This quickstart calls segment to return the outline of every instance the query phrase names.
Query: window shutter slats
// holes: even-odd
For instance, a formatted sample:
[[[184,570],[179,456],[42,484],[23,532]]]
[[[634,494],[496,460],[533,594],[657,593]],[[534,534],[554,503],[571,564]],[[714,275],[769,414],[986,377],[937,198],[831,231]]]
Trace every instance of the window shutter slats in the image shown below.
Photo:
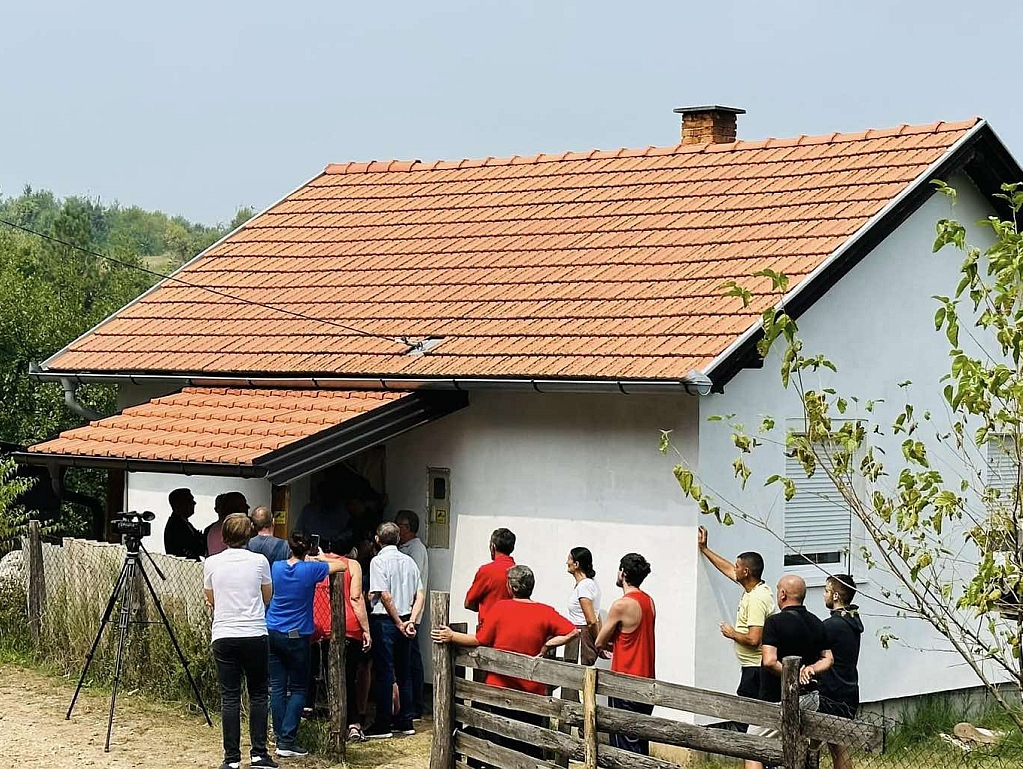
[[[850,547],[851,510],[848,504],[824,471],[819,468],[812,478],[806,475],[801,464],[796,458],[786,457],[785,475],[794,481],[796,488],[795,496],[785,503],[784,529],[786,544],[797,554],[810,554],[839,552],[846,553]]]

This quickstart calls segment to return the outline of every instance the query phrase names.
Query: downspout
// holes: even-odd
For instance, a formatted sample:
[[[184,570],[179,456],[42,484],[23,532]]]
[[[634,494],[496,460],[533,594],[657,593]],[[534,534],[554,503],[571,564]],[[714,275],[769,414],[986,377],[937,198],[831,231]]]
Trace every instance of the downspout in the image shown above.
[[[65,405],[74,413],[89,422],[94,422],[103,419],[102,415],[86,407],[77,401],[76,397],[76,391],[78,383],[67,377],[61,377],[60,382],[63,390]]]

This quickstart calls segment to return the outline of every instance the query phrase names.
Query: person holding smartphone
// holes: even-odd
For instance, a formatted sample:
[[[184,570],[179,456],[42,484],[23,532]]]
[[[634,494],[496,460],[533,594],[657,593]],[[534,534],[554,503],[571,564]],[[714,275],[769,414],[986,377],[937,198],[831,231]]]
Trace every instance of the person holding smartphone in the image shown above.
[[[347,561],[328,559],[319,553],[309,558],[312,547],[311,537],[294,531],[289,538],[291,557],[284,561],[278,561],[271,565],[271,575],[274,581],[274,592],[266,613],[266,623],[269,637],[270,709],[277,742],[277,755],[281,757],[298,757],[307,755],[308,751],[297,744],[296,739],[308,685],[311,657],[311,639],[314,631],[313,602],[316,585],[330,574],[346,571]]]

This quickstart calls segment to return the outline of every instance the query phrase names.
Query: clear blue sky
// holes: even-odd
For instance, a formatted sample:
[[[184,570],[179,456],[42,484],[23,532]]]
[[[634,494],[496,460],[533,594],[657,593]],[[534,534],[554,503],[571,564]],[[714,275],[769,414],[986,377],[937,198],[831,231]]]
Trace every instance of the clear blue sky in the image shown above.
[[[1023,155],[1023,117],[1014,52],[1023,23],[1023,2],[947,1],[830,3],[811,0],[772,2],[606,2],[602,0],[447,0],[405,2],[176,0],[172,2],[45,0],[34,3],[6,3],[3,11],[0,92],[0,193],[15,194],[27,183],[63,194],[84,194],[162,210],[209,223],[228,220],[239,206],[264,207],[318,172],[327,162],[399,158],[438,159],[676,143],[678,132],[676,105],[711,103],[743,107],[738,135],[750,139],[985,116],[1017,155]]]

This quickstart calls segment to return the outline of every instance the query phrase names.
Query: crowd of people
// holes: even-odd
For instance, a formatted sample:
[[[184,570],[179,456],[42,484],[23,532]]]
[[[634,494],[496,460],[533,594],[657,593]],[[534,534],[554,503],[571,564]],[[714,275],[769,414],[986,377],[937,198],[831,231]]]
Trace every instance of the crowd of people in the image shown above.
[[[315,501],[286,541],[275,536],[273,514],[264,506],[249,512],[245,497],[236,491],[218,496],[214,505],[219,519],[202,533],[188,523],[196,502],[187,488],[170,493],[172,513],[164,534],[168,553],[204,560],[204,589],[213,613],[213,648],[221,691],[226,769],[240,766],[240,693],[244,676],[250,699],[251,767],[278,767],[267,749],[267,713],[273,721],[277,757],[303,756],[307,751],[296,742],[300,718],[316,702],[317,682],[326,682],[324,659],[330,636],[329,576],[341,572],[346,607],[345,652],[350,742],[412,734],[423,711],[423,663],[418,637],[426,601],[428,550],[418,537],[419,519],[413,511],[400,510],[391,522],[375,522],[361,501],[346,504],[349,519],[363,526],[330,529],[331,554],[324,551],[319,533],[302,529],[304,524],[315,526],[323,515],[323,501]],[[638,677],[655,678],[656,602],[641,588],[652,568],[641,554],[629,553],[621,557],[615,581],[622,594],[603,612],[590,549],[575,546],[567,555],[566,568],[574,583],[565,613],[532,599],[536,579],[530,567],[514,562],[515,533],[499,527],[489,539],[489,560],[478,569],[463,604],[478,616],[474,633],[460,633],[439,625],[430,633],[434,643],[490,647],[537,657],[579,638],[578,664],[594,665],[599,658],[609,659],[611,670]],[[806,584],[799,575],[783,575],[773,592],[764,580],[764,557],[748,550],[731,561],[709,549],[707,529],[699,527],[699,550],[719,572],[742,588],[734,624],[720,623],[721,635],[732,642],[739,667],[737,695],[779,703],[783,658],[800,656],[800,707],[846,718],[855,717],[859,706],[857,666],[863,626],[855,603],[856,584],[849,574],[828,576],[823,599],[831,615],[823,622],[805,607]],[[479,677],[489,685],[546,695],[545,685],[492,672]],[[648,755],[648,742],[625,734],[612,734],[612,745],[631,752]],[[610,707],[650,715],[651,705],[611,698]],[[830,745],[834,769],[850,769],[849,755],[842,746]],[[536,746],[512,742],[515,749],[541,758]],[[362,726],[371,702],[375,712],[372,725]],[[493,709],[523,721],[531,716]],[[771,730],[755,727],[750,733],[772,735]],[[759,762],[746,761],[746,769],[761,769]]]
[[[216,521],[200,533],[189,521],[197,505],[189,489],[177,489],[168,496],[172,512],[163,534],[167,553],[203,561],[204,592],[213,617],[211,638],[222,703],[224,769],[235,769],[241,765],[241,691],[243,679],[249,696],[250,767],[279,767],[268,746],[268,724],[272,722],[277,758],[301,757],[309,752],[297,742],[300,719],[312,711],[318,695],[317,681],[329,685],[323,663],[331,635],[330,576],[339,573],[345,602],[345,686],[349,697],[348,740],[358,741],[413,734],[423,711],[423,661],[416,638],[425,607],[428,552],[418,537],[419,519],[413,511],[399,510],[393,522],[375,523],[362,499],[346,505],[351,517],[344,529],[332,529],[327,553],[319,533],[296,526],[286,541],[274,535],[274,514],[264,505],[250,511],[244,495],[232,491],[215,498]],[[376,711],[372,726],[363,729],[370,693]],[[302,516],[310,526],[316,526],[317,507],[311,516]]]

